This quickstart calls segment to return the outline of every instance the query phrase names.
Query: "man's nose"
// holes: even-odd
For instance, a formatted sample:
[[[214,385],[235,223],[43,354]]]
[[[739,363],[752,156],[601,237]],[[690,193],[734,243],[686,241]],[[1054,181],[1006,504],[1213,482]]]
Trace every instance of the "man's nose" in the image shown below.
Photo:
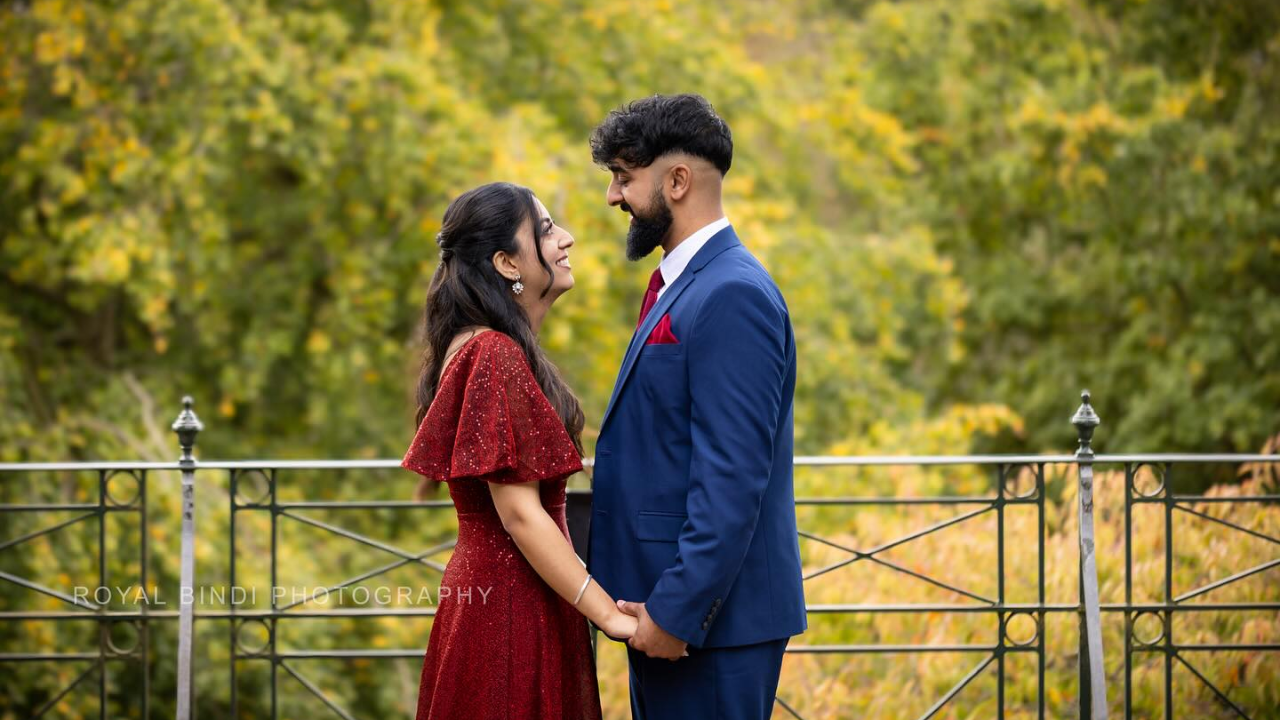
[[[606,201],[609,206],[617,206],[623,202],[623,197],[621,192],[616,183],[611,183],[606,194]]]

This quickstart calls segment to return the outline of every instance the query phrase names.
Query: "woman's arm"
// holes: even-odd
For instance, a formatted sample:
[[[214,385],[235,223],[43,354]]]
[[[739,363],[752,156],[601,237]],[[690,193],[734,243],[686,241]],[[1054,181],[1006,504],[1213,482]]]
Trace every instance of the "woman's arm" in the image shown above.
[[[569,542],[541,504],[539,489],[536,482],[511,484],[489,483],[491,494],[503,525],[532,567],[556,593],[572,604],[588,575]],[[576,608],[609,636],[616,639],[630,638],[634,634],[638,622],[636,618],[621,612],[606,592],[593,580],[588,585]]]

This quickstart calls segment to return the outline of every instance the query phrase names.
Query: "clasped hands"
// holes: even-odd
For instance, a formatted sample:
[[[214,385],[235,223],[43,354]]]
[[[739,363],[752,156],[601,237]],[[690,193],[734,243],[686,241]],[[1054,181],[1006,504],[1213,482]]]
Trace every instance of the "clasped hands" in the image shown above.
[[[674,661],[688,656],[687,643],[662,629],[651,617],[646,610],[645,603],[626,601],[620,599],[616,602],[618,610],[626,615],[636,619],[635,631],[629,636],[621,635],[617,639],[626,639],[629,646],[636,650],[644,653],[651,658],[659,658]]]

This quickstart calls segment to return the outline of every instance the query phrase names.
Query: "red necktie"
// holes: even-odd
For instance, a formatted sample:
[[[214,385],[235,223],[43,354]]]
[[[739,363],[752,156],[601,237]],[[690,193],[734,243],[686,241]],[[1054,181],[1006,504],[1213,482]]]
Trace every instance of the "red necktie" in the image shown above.
[[[659,267],[651,276],[650,281],[642,302],[642,306],[637,324],[637,329],[641,325],[658,300],[658,294],[665,282]]]

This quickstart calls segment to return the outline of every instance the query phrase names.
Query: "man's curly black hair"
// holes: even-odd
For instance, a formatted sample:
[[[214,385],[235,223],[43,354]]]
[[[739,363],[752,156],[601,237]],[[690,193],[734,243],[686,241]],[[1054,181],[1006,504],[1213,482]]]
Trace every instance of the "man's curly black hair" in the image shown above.
[[[634,101],[611,112],[590,136],[590,145],[594,162],[605,167],[619,159],[634,167],[648,167],[655,159],[671,153],[681,152],[710,161],[724,175],[730,170],[733,149],[731,133],[727,124],[719,117],[706,99],[696,94],[681,94],[672,96],[656,95]]]

